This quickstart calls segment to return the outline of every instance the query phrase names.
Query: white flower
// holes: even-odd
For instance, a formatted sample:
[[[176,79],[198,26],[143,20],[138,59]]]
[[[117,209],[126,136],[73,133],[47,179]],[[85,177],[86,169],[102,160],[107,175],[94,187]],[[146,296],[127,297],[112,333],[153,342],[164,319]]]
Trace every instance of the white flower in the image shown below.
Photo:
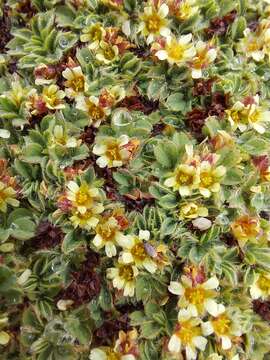
[[[270,294],[270,274],[256,274],[255,277],[254,281],[250,288],[250,292],[252,299],[256,300],[257,299],[262,298],[260,299],[266,300],[269,298]]]
[[[191,279],[186,276],[181,276],[181,282],[172,281],[169,286],[168,290],[172,293],[179,296],[178,304],[180,308],[187,308],[193,316],[198,316],[198,314],[203,314],[207,311],[210,315],[216,316],[224,311],[224,307],[222,304],[218,304],[214,299],[218,293],[215,290],[219,287],[219,282],[217,278],[213,277],[209,279],[205,282],[201,284],[193,284]]]
[[[85,92],[88,88],[86,80],[84,75],[80,66],[79,66],[71,68],[67,68],[62,72],[62,76],[66,79],[67,79],[64,83],[65,87],[66,87],[65,91],[67,96],[70,98],[74,98],[81,93]]]
[[[136,266],[144,268],[151,273],[154,273],[157,269],[157,265],[147,250],[147,248],[144,242],[149,240],[150,235],[149,231],[144,231],[140,230],[139,236],[133,235],[128,235],[125,239],[121,239],[119,243],[123,248],[121,255],[121,260],[126,264],[130,264],[134,263]]]
[[[176,330],[169,340],[168,347],[169,351],[173,353],[180,353],[182,349],[185,349],[186,357],[187,360],[197,360],[197,349],[204,351],[206,347],[207,343],[207,339],[202,336],[201,324],[201,320],[199,318],[193,317],[189,311],[185,310],[178,313],[178,324]]]
[[[169,36],[166,41],[165,48],[157,51],[155,54],[159,60],[167,60],[171,64],[175,64],[180,65],[186,62],[192,58],[197,53],[192,43],[192,33],[185,35],[181,36],[177,39],[173,37]]]
[[[166,26],[168,26],[168,21],[166,18],[168,14],[169,10],[168,6],[164,2],[157,10],[152,6],[148,6],[144,8],[144,12],[141,16],[141,21],[139,25],[138,32],[142,32],[142,33],[147,39],[147,45],[154,41],[155,37],[160,36],[160,35],[166,37],[170,34],[170,29]]]
[[[129,143],[129,137],[126,135],[121,135],[118,139],[110,137],[106,138],[100,138],[97,144],[94,145],[93,149],[93,153],[99,156],[96,162],[101,168],[108,166],[109,168],[114,167],[118,167],[123,165],[123,163],[127,161],[130,155],[128,150],[124,146]]]
[[[134,296],[135,291],[136,279],[139,273],[137,267],[131,264],[124,264],[123,262],[119,261],[116,267],[110,268],[107,269],[107,277],[112,280],[113,280],[113,286],[119,290],[124,290],[123,295],[126,296]]]

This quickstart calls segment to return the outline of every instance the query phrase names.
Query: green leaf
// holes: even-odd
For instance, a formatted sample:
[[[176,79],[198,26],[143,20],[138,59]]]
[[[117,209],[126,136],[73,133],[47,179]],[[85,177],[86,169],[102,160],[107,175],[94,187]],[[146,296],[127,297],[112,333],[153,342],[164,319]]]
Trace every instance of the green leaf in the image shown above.
[[[179,93],[175,93],[171,95],[167,98],[166,105],[170,111],[179,111],[184,112],[186,107],[186,103],[183,99],[183,94]]]
[[[170,169],[174,168],[178,160],[179,154],[177,147],[173,142],[169,141],[165,141],[161,143],[160,143],[154,147],[154,152],[156,159],[162,166],[162,167]]]

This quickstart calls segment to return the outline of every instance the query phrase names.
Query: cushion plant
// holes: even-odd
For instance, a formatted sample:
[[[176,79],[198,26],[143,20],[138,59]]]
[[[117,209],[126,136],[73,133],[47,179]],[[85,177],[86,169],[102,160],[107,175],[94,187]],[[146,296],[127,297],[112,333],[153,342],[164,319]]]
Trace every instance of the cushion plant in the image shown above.
[[[0,34],[0,359],[7,360],[264,360],[270,359],[270,178],[270,0],[233,0],[1,0]]]

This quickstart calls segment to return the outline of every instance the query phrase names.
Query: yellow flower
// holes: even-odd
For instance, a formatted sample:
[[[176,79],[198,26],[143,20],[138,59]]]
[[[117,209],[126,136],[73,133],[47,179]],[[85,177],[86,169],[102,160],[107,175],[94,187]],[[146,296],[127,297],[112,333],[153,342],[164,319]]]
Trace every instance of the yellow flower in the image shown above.
[[[106,33],[105,29],[102,27],[100,23],[94,23],[96,24],[92,24],[86,27],[82,30],[83,34],[80,36],[80,40],[83,42],[88,42],[89,44],[89,48],[92,49],[97,49],[101,41],[104,37]]]
[[[262,300],[266,300],[269,298],[270,294],[270,274],[256,274],[254,281],[250,288],[250,292],[252,299],[257,299],[261,298]]]
[[[88,90],[87,82],[80,66],[76,67],[71,68],[67,68],[62,72],[62,76],[68,80],[64,82],[66,89],[65,91],[67,96],[70,98],[74,98],[78,95]]]
[[[199,283],[193,284],[191,279],[184,275],[181,278],[181,282],[172,281],[169,286],[169,291],[174,294],[180,296],[178,304],[180,308],[187,308],[191,312],[193,316],[203,315],[206,311],[210,314],[214,316],[218,315],[224,308],[224,306],[217,303],[214,299],[217,295],[216,289],[218,288],[219,282],[217,278],[213,277],[209,279],[203,283]]]
[[[118,47],[115,45],[113,45],[106,42],[102,40],[97,51],[96,58],[99,61],[107,65],[114,61],[118,58],[118,52],[119,54]]]
[[[242,132],[246,130],[248,125],[248,114],[246,110],[245,106],[242,102],[238,101],[233,105],[232,109],[225,110],[226,115],[227,113],[228,119],[234,131],[238,128]]]
[[[166,18],[168,14],[169,10],[168,6],[164,3],[157,9],[153,6],[148,6],[144,8],[144,13],[140,16],[141,22],[139,25],[138,31],[142,33],[147,39],[147,45],[154,41],[155,37],[160,36],[160,35],[166,37],[170,34],[170,29],[166,26],[168,26],[168,21]]]
[[[46,105],[48,109],[56,110],[65,108],[65,104],[63,103],[63,99],[65,96],[65,92],[61,90],[58,89],[60,88],[56,85],[53,84],[49,86],[44,88],[42,94],[42,98]]]
[[[203,217],[208,216],[208,209],[205,207],[197,205],[196,203],[191,202],[186,204],[181,205],[180,209],[179,218],[182,219],[194,219],[198,217]]]
[[[238,50],[243,53],[246,57],[250,57],[257,62],[261,61],[263,60],[265,56],[264,49],[264,37],[262,33],[260,26],[258,30],[259,31],[253,32],[248,28],[247,27],[244,31],[244,36],[245,36],[240,42],[238,46]]]
[[[62,126],[61,125],[57,125],[54,127],[53,134],[50,140],[51,144],[51,146],[57,145],[61,145],[68,148],[73,148],[77,147],[80,143],[75,137],[69,137]]]
[[[196,55],[196,51],[191,41],[192,39],[192,33],[185,35],[181,36],[177,39],[173,37],[169,36],[166,41],[165,48],[157,51],[155,54],[159,60],[167,60],[170,64],[174,64],[181,65],[187,61],[192,59],[192,57]]]
[[[123,233],[119,231],[119,225],[116,219],[112,215],[108,218],[102,218],[98,224],[95,229],[96,234],[93,240],[93,244],[99,249],[105,247],[106,256],[111,257],[116,256],[117,253],[116,246],[119,242],[124,241],[126,237]]]
[[[200,7],[196,6],[197,2],[197,0],[182,0],[179,4],[175,12],[177,19],[184,21],[189,19],[198,13]]]
[[[157,265],[153,259],[151,254],[147,247],[148,245],[143,242],[148,241],[150,236],[149,231],[145,230],[146,231],[140,230],[138,237],[134,235],[126,236],[126,238],[119,241],[119,243],[123,248],[121,255],[121,260],[125,264],[130,264],[134,263],[136,266],[144,268],[151,273],[154,273],[157,269]],[[149,247],[153,248],[149,243]]]
[[[108,166],[109,168],[122,166],[128,160],[130,155],[129,151],[125,147],[129,142],[129,137],[126,135],[122,135],[117,139],[111,137],[105,138],[101,138],[99,143],[95,144],[93,149],[93,153],[99,156],[96,162],[101,168]]]
[[[88,230],[88,231],[97,226],[97,225],[99,221],[99,215],[103,212],[104,208],[102,204],[98,203],[91,209],[87,209],[85,213],[82,213],[78,211],[74,211],[72,217],[71,215],[70,220],[75,228],[78,227]]]
[[[122,353],[115,350],[115,349],[108,347],[103,347],[101,348],[96,348],[92,349],[90,355],[89,359],[92,360],[136,360],[135,356],[131,354],[126,355],[122,355]]]
[[[220,182],[226,172],[226,168],[223,166],[214,167],[207,161],[203,161],[200,165],[200,179],[199,190],[202,195],[207,198],[211,196],[211,193],[215,193],[219,191],[220,189]]]
[[[137,276],[139,272],[136,266],[131,264],[126,264],[120,261],[119,261],[116,267],[110,268],[107,269],[107,277],[112,280],[113,280],[113,286],[119,290],[124,290],[123,295],[126,296],[134,296],[135,291],[136,279]]]
[[[225,307],[222,312],[217,316],[212,318],[208,321],[202,324],[202,329],[204,336],[208,336],[214,333],[220,342],[221,340],[221,345],[223,350],[229,350],[232,346],[232,338],[236,336],[241,336],[242,333],[238,319],[234,313],[225,310]]]
[[[259,105],[259,96],[257,95],[253,97],[254,101],[248,108],[248,123],[250,128],[252,128],[259,133],[262,134],[266,131],[264,125],[270,122],[270,111],[267,111],[264,107],[260,106]]]
[[[203,41],[199,41],[196,45],[196,54],[193,60],[191,65],[192,71],[192,78],[193,78],[197,79],[202,77],[202,70],[211,64],[216,59],[217,53],[216,49],[212,47],[207,43],[201,42]]]
[[[232,232],[234,236],[238,241],[240,246],[243,247],[246,243],[248,241],[252,241],[252,242],[256,241],[258,237],[261,233],[262,231],[260,225],[259,219],[255,217],[252,217],[248,215],[242,215],[234,221],[231,225]]]
[[[0,211],[5,212],[7,211],[7,206],[10,205],[14,207],[15,207],[19,206],[19,202],[16,198],[16,191],[11,187],[0,181]]]
[[[76,99],[76,108],[80,110],[84,111],[89,115],[90,121],[89,125],[93,124],[95,127],[99,127],[101,123],[101,122],[105,120],[110,111],[107,109],[99,105],[99,100],[98,98],[94,96],[86,97],[82,96],[78,96]]]
[[[200,181],[199,172],[197,168],[191,165],[184,164],[180,164],[175,170],[172,176],[165,180],[164,185],[169,187],[173,187],[174,191],[178,190],[181,196],[186,196],[191,195],[193,190],[198,188],[198,186]]]
[[[136,329],[132,329],[132,330],[125,332],[121,330],[119,331],[119,335],[117,341],[116,339],[114,350],[120,352],[124,354],[128,354],[138,350],[138,333]]]
[[[184,349],[187,360],[193,360],[197,359],[197,349],[204,351],[206,347],[207,343],[207,339],[203,336],[201,327],[202,321],[196,317],[192,317],[192,314],[188,310],[184,310],[179,312],[178,317],[178,323],[174,332],[169,341],[168,346],[169,351],[173,353],[180,353]]]
[[[100,213],[104,210],[103,205],[99,202],[101,201],[101,197],[98,189],[90,186],[86,183],[83,183],[79,186],[75,181],[70,181],[67,186],[69,190],[67,193],[67,199],[71,201],[74,208],[81,214],[85,214],[89,209],[96,214]]]

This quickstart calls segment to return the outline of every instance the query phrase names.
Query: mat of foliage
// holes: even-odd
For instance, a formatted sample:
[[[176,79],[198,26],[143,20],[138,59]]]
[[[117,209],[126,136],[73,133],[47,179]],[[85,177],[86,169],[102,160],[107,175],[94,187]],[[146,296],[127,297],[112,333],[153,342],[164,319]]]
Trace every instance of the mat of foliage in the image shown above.
[[[25,0],[2,0],[0,18],[0,359],[6,360],[270,360],[270,84],[270,0],[264,0]]]

